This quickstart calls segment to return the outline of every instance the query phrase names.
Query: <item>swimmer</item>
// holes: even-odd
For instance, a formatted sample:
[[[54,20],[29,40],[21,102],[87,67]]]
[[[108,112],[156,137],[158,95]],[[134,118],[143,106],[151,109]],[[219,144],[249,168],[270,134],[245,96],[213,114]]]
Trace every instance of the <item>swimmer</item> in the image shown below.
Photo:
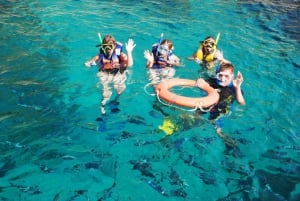
[[[229,63],[223,56],[223,54],[217,47],[218,40],[220,35],[218,33],[218,36],[216,40],[211,36],[206,37],[203,41],[200,41],[200,45],[198,49],[194,52],[193,56],[187,58],[190,60],[194,60],[195,61],[203,67],[210,69],[214,68],[218,63],[223,62]]]
[[[132,66],[133,62],[132,51],[136,45],[132,39],[129,39],[127,43],[125,43],[125,47],[127,52],[127,56],[123,51],[123,45],[115,40],[115,38],[111,35],[107,35],[99,42],[101,42],[100,46],[100,50],[99,54],[94,57],[86,62],[85,63],[86,67],[91,67],[92,65],[96,65],[99,67],[99,71],[97,75],[103,87],[102,95],[102,99],[100,105],[100,109],[102,114],[106,113],[105,109],[105,105],[110,98],[112,94],[111,86],[112,84],[117,93],[115,102],[119,96],[123,93],[126,87],[126,72],[127,68]],[[101,36],[99,33],[99,37],[101,40]]]
[[[218,91],[220,98],[217,104],[212,107],[209,111],[209,119],[214,121],[216,131],[219,136],[223,138],[228,137],[222,133],[222,118],[230,113],[230,108],[231,104],[235,101],[242,106],[246,104],[241,87],[243,82],[243,78],[242,73],[238,72],[236,77],[234,80],[234,66],[230,63],[222,62],[219,69],[216,74],[216,77],[212,77],[206,80],[214,89]],[[200,86],[203,79],[201,78],[197,80],[197,86]],[[199,110],[198,113],[202,113]]]
[[[169,79],[175,76],[175,69],[172,67],[176,66],[180,66],[180,59],[173,53],[174,47],[172,41],[167,39],[163,39],[163,34],[161,34],[160,42],[153,45],[152,47],[152,51],[146,50],[144,52],[144,57],[147,61],[146,66],[149,70],[149,78],[151,81],[152,85],[154,85],[158,84],[161,80],[165,79]]]

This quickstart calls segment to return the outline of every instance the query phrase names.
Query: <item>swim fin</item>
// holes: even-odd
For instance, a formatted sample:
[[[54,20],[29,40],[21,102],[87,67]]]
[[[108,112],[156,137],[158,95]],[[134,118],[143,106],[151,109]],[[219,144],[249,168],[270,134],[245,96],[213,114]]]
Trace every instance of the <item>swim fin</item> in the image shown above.
[[[167,118],[167,120],[166,118],[163,122],[163,125],[160,125],[158,128],[164,132],[167,134],[165,135],[172,135],[177,129],[177,127],[171,120]]]

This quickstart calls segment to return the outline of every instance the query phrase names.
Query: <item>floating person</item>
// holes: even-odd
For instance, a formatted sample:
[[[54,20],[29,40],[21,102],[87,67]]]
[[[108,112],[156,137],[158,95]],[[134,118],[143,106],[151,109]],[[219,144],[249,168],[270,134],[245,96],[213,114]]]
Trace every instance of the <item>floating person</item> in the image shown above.
[[[116,103],[119,96],[123,93],[126,88],[126,78],[127,80],[126,72],[127,68],[132,66],[133,62],[132,51],[136,45],[133,40],[134,39],[129,39],[127,43],[125,43],[125,47],[127,52],[127,56],[123,51],[123,46],[120,42],[116,41],[112,35],[106,35],[102,40],[100,32],[98,34],[100,41],[99,47],[100,45],[100,50],[99,54],[95,56],[91,59],[85,62],[86,67],[90,67],[96,65],[99,67],[99,71],[97,74],[101,83],[103,88],[102,94],[102,98],[100,106],[101,113],[106,114],[105,105],[112,95],[111,84],[114,88],[117,94],[114,100]]]
[[[216,132],[225,142],[226,144],[232,147],[236,146],[235,141],[231,138],[222,132],[223,121],[223,117],[229,114],[232,103],[236,100],[241,106],[246,104],[242,91],[241,86],[243,82],[243,75],[239,72],[234,80],[234,66],[230,63],[222,62],[215,76],[207,79],[200,78],[196,80],[189,80],[173,78],[165,82],[160,83],[156,88],[157,96],[159,98],[160,102],[166,105],[181,109],[179,106],[193,108],[192,110],[182,109],[187,111],[197,111],[195,117],[177,115],[174,119],[168,115],[166,118],[167,122],[164,121],[160,129],[164,131],[168,135],[172,134],[175,132],[185,130],[201,123],[201,118],[196,117],[205,114],[209,114],[208,120],[215,126]],[[173,85],[176,86],[194,86],[198,87],[202,90],[206,91],[207,96],[198,98],[194,97],[186,97],[174,93],[169,90]],[[168,122],[173,122],[172,127],[169,126]],[[166,103],[162,102],[161,99],[167,102]],[[184,121],[186,125],[182,127]],[[186,122],[191,121],[191,124]]]
[[[205,81],[219,93],[219,101],[209,109],[209,120],[213,120],[215,126],[216,132],[219,136],[225,140],[232,140],[227,135],[223,134],[222,130],[223,122],[223,117],[229,114],[231,110],[230,109],[232,103],[236,100],[238,104],[242,105],[246,104],[241,87],[243,82],[243,78],[242,73],[238,71],[235,80],[234,77],[234,66],[230,63],[222,62],[217,72],[216,77],[212,77],[206,80]],[[197,86],[201,86],[204,81],[202,78],[197,80]],[[198,110],[198,114],[203,113],[203,111]]]
[[[147,61],[145,66],[149,69],[148,74],[149,72],[149,78],[151,82],[152,85],[156,85],[164,79],[169,79],[175,76],[175,70],[173,67],[182,65],[180,63],[180,59],[173,53],[174,47],[172,41],[168,39],[163,39],[163,32],[160,37],[159,43],[152,44],[152,48],[151,53],[149,50],[145,50],[144,53],[144,57]]]
[[[194,60],[195,61],[203,67],[207,69],[214,69],[214,68],[217,64],[221,62],[225,62],[230,63],[223,57],[223,53],[217,48],[218,41],[220,37],[220,33],[218,33],[216,40],[215,38],[211,36],[206,37],[203,41],[200,41],[200,45],[198,49],[194,52],[193,56],[187,58],[190,60]]]

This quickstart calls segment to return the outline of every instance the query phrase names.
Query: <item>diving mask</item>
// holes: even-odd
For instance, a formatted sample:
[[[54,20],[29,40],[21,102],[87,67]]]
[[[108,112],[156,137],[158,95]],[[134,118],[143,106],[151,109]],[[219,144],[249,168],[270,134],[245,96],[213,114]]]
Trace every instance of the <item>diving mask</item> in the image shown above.
[[[233,76],[233,74],[228,72],[220,72],[216,74],[216,78],[218,79],[218,83],[222,86],[226,86],[230,84],[232,80]]]
[[[102,44],[102,48],[104,51],[105,52],[109,52],[114,49],[115,45],[113,43],[109,43],[107,44]]]
[[[216,74],[216,77],[220,80],[227,79],[231,79],[233,75],[229,73],[225,72],[220,72]]]
[[[215,46],[215,42],[210,40],[207,40],[203,42],[203,46],[206,47],[207,47],[211,48]]]
[[[159,55],[160,57],[160,55],[165,56],[167,56],[169,53],[169,49],[167,45],[159,45],[157,49],[157,51]]]

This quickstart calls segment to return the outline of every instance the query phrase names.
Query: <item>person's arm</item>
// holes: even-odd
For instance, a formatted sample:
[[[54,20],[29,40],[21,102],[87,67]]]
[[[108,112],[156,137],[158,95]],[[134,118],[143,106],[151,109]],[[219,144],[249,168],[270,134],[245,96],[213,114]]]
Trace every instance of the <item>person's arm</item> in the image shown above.
[[[174,66],[183,66],[180,62],[180,60],[177,56],[173,54],[173,55],[170,56],[168,60],[168,63]]]
[[[91,59],[85,62],[85,66],[87,67],[91,67],[92,65],[96,65],[97,60],[99,59],[99,55],[94,56],[92,59]]]
[[[227,63],[231,63],[231,62],[225,59],[223,55],[223,52],[219,50],[216,50],[216,52],[214,56],[216,59],[220,61],[220,63],[224,63],[222,62]]]
[[[133,65],[133,61],[132,52],[134,48],[136,45],[136,43],[135,45],[133,39],[129,39],[127,44],[126,42],[125,45],[127,53],[127,67],[131,67]]]
[[[146,62],[146,66],[147,68],[151,68],[153,66],[154,62],[154,57],[152,52],[151,54],[149,50],[145,50],[144,53],[144,57],[147,61]]]
[[[202,50],[197,49],[199,50],[196,50],[192,56],[187,57],[188,61],[189,60],[195,61],[197,64],[201,64],[202,63],[202,59],[201,61],[197,56],[197,52]]]
[[[233,82],[233,83],[235,90],[236,98],[237,102],[241,105],[245,105],[246,103],[242,93],[241,87],[242,81],[243,83],[243,78],[242,74],[238,71],[236,79]]]

